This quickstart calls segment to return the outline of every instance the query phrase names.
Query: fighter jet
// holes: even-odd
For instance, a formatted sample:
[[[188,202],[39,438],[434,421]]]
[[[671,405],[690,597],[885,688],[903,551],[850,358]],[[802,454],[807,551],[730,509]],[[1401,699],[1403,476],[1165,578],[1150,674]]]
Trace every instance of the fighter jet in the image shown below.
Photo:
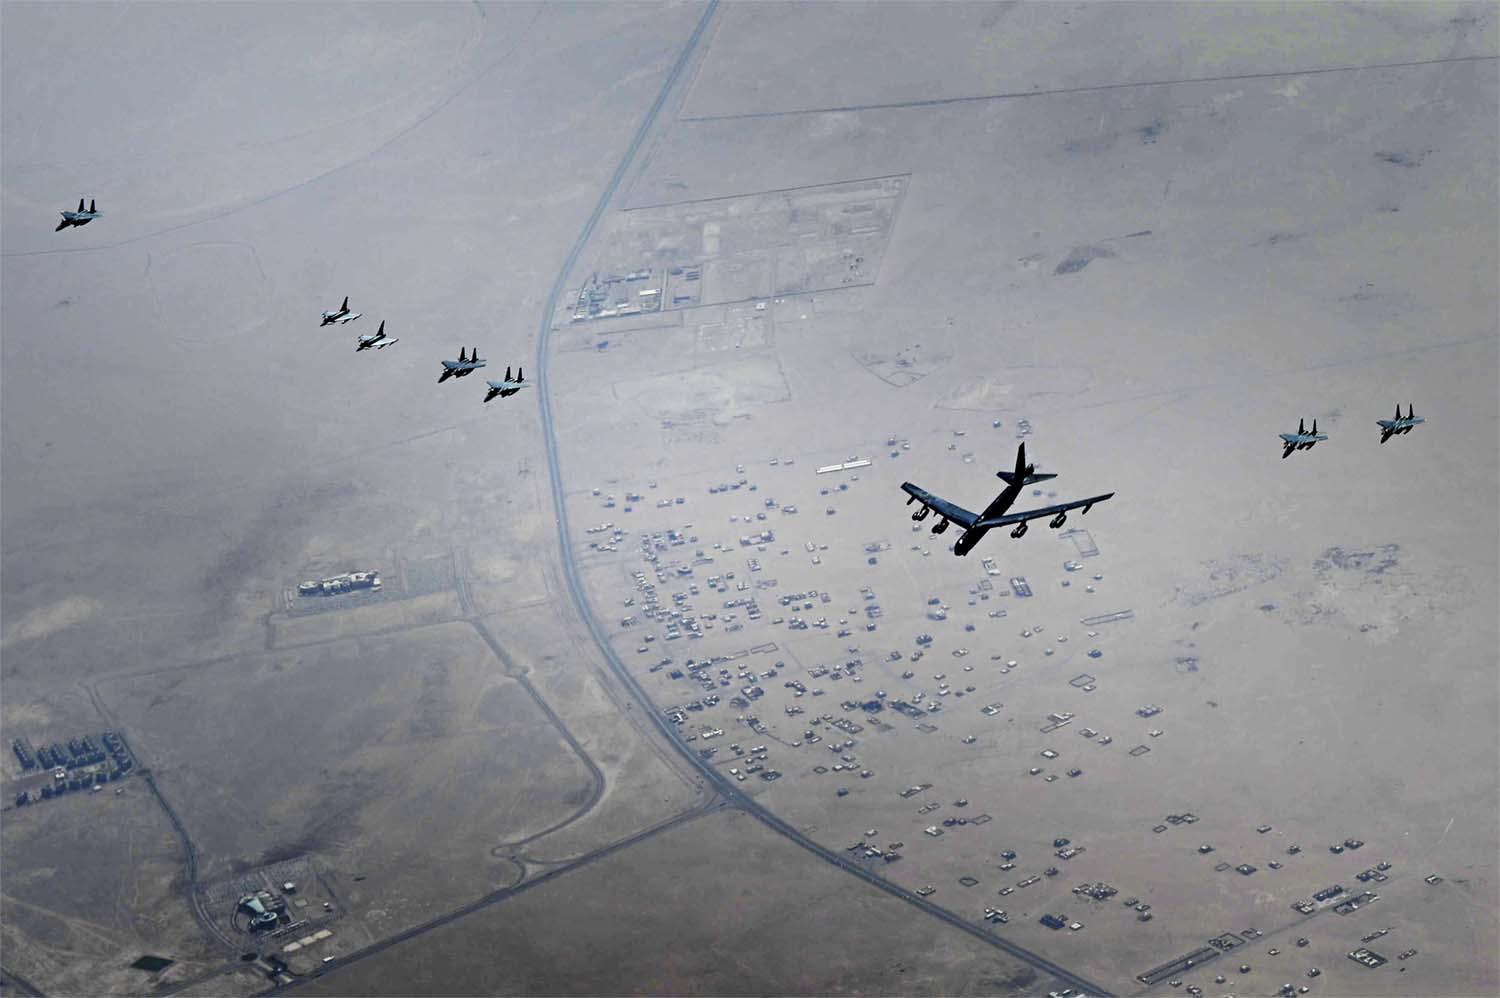
[[[511,370],[507,367],[504,381],[486,381],[489,389],[483,401],[487,403],[497,396],[508,397],[515,394],[524,388],[530,387],[530,383],[525,383],[522,369],[518,367],[514,379],[512,379]]]
[[[89,201],[88,211],[84,207],[84,199],[80,198],[77,210],[73,211],[64,210],[60,212],[62,220],[54,231],[60,231],[71,226],[82,226],[103,214],[96,209],[94,200]]]
[[[1013,472],[999,471],[996,476],[1006,482],[1006,488],[978,515],[907,482],[900,487],[910,496],[907,503],[922,502],[922,508],[911,516],[914,521],[922,521],[935,509],[942,520],[931,529],[933,534],[942,534],[953,521],[965,529],[954,545],[953,551],[956,556],[966,556],[991,528],[1015,524],[1010,536],[1018,538],[1026,534],[1028,521],[1051,517],[1049,525],[1054,529],[1062,527],[1068,511],[1079,507],[1085,515],[1093,505],[1113,498],[1114,492],[1018,513],[1008,512],[1025,486],[1057,477],[1053,474],[1037,474],[1033,465],[1026,463],[1025,446],[1024,442],[1019,445]]]
[[[362,313],[352,313],[349,306],[349,298],[347,295],[338,310],[333,312],[323,311],[321,326],[336,323],[346,323],[359,318]]]
[[[461,378],[486,365],[486,361],[478,357],[477,348],[473,350],[472,355],[466,358],[462,347],[458,360],[445,360],[441,361],[443,369],[438,380],[439,384],[445,381],[450,377]]]
[[[1328,439],[1327,434],[1319,434],[1315,418],[1311,431],[1306,430],[1303,420],[1299,419],[1299,428],[1297,433],[1281,433],[1280,437],[1284,443],[1283,459],[1287,458],[1294,450],[1305,449],[1310,449],[1318,442]]]
[[[1390,420],[1376,420],[1381,429],[1381,436],[1380,441],[1383,445],[1391,436],[1408,433],[1417,425],[1426,422],[1424,418],[1414,416],[1413,406],[1409,404],[1407,416],[1402,417],[1397,404],[1394,418]]]
[[[375,333],[359,336],[357,342],[356,353],[373,347],[381,349],[399,342],[399,339],[387,338],[384,330],[385,324],[384,319]]]

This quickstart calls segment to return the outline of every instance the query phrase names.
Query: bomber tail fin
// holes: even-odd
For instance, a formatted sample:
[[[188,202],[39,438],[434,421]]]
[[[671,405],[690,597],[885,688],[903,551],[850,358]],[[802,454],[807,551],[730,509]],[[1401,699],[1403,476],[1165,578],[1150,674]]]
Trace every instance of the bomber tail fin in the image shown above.
[[[1009,484],[1014,484],[1024,481],[1030,469],[1026,463],[1025,452],[1024,440],[1018,447],[1013,473],[1002,470],[997,472],[997,477]]]
[[[997,472],[997,476],[1009,485],[1020,484],[1026,484],[1056,478],[1056,474],[1037,474],[1033,465],[1026,462],[1024,441],[1018,447],[1016,462],[1014,472],[1002,471]]]

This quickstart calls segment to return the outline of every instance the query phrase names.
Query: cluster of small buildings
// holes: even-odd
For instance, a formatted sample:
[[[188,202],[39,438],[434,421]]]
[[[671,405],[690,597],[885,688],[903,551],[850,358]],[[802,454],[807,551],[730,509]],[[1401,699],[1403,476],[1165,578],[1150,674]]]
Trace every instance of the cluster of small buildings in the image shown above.
[[[291,918],[287,911],[287,902],[284,896],[264,890],[240,896],[237,905],[238,912],[248,917],[248,929],[253,932],[262,932],[274,929],[284,922],[290,923]]]
[[[302,597],[333,596],[359,590],[369,589],[373,590],[381,588],[382,583],[377,572],[352,571],[343,574],[319,580],[304,581],[298,585],[298,595]]]
[[[830,682],[846,679],[856,682],[884,674],[862,675],[860,649],[847,643],[847,661],[831,661],[803,669],[789,655],[770,668],[752,665],[758,652],[777,649],[772,643],[678,662],[666,657],[650,671],[667,671],[671,679],[695,682],[703,692],[694,701],[666,709],[667,718],[682,729],[682,740],[692,742],[702,758],[724,760],[726,748],[742,754],[722,740],[731,718],[708,713],[719,706],[734,707],[735,721],[757,732],[769,731],[753,714],[758,700],[784,699],[778,705],[789,718],[804,715],[797,728],[779,735],[792,748],[826,748],[833,757],[810,761],[812,774],[844,776],[848,785],[828,784],[842,798],[859,782],[848,777],[875,775],[860,762],[853,734],[861,730],[851,717],[885,730],[899,716],[912,720],[921,731],[935,731],[943,706],[971,693],[985,697],[977,706],[986,716],[1001,716],[1005,706],[961,676],[951,684],[941,672],[933,677],[938,689],[914,685],[862,694],[845,686],[845,696],[837,698],[845,716],[836,717],[837,712],[819,714],[799,698],[821,696]],[[782,586],[761,569],[761,560],[774,564],[768,554],[747,558],[742,549],[755,548],[764,553],[773,544],[792,546],[764,521],[778,507],[786,514],[794,508],[757,496],[749,513],[731,508],[730,522],[753,524],[744,534],[735,529],[718,543],[706,534],[701,544],[691,526],[641,535],[644,566],[634,574],[637,592],[625,603],[631,616],[620,621],[625,628],[647,620],[665,627],[665,640],[708,637],[716,622],[721,636],[739,626],[733,616],[748,614],[751,621],[763,619],[794,631],[827,630],[827,638],[807,637],[816,642],[831,641],[835,628],[840,638],[848,638],[862,624],[870,631],[884,615],[873,587],[861,586],[859,603],[848,610],[853,627],[834,610],[821,609],[835,601],[835,595],[821,588]],[[984,577],[969,588],[969,611],[983,625],[983,601],[1032,597],[1034,589],[1024,576],[1008,577],[992,559],[986,559]],[[943,805],[932,801],[921,805],[919,826],[933,839],[946,834],[963,834],[960,828],[992,820],[986,815],[970,816],[956,800],[947,817],[925,817]],[[1084,850],[1060,839],[1049,865],[1002,889],[1004,895],[1059,876],[1063,865]],[[731,496],[731,504],[744,502],[756,488],[737,466],[735,478],[705,485],[709,494]],[[1048,733],[1070,725],[1084,737],[1108,747],[1114,739],[1074,722],[1072,712],[1058,709],[1047,717],[1041,730]],[[893,862],[902,856],[899,848],[862,840],[847,848],[862,859]],[[1082,901],[1104,901],[1119,894],[1115,887],[1102,882],[1081,884],[1071,890]],[[938,627],[963,610],[949,607],[939,595],[931,597],[925,610]],[[739,780],[765,774],[763,761],[733,759],[729,776]],[[914,665],[938,643],[931,633],[916,634],[916,649],[907,653]],[[862,539],[859,544],[867,561],[891,549],[890,541]],[[1154,918],[1148,903],[1132,898],[1128,907],[1141,923]],[[721,616],[699,610],[705,587],[723,598],[714,600]],[[1088,623],[1107,623],[1133,616],[1128,610],[1091,618]],[[1003,909],[986,908],[985,919],[1001,924],[1009,919]],[[995,654],[1001,675],[1014,669],[1018,663]],[[848,483],[835,483],[820,490],[825,497],[849,489]],[[804,546],[817,565],[818,553],[828,548],[809,540]],[[1145,719],[1161,712],[1160,706],[1148,704],[1137,713]],[[1084,928],[1058,914],[1058,928]],[[1196,817],[1172,815],[1171,823],[1193,823]],[[1070,559],[1063,567],[1070,572],[1084,568],[1082,563]],[[1022,631],[1023,639],[1043,632],[1041,625]],[[969,648],[950,649],[955,659],[969,656]],[[1063,653],[1068,651],[1063,635],[1051,639]],[[816,469],[826,475],[850,468],[829,466]],[[777,679],[790,696],[778,694],[769,679]],[[1101,653],[1086,646],[1078,650],[1097,660]],[[682,590],[667,596],[667,588],[675,578]],[[900,650],[889,654],[889,662],[900,662],[905,656]],[[953,666],[972,673],[976,666],[964,661]],[[903,681],[916,678],[912,669],[901,672]],[[964,632],[976,632],[976,622],[965,622]],[[1084,775],[1076,765],[1066,771],[1069,776]],[[741,574],[725,570],[726,558]],[[1084,675],[1083,684],[1092,688],[1093,676]],[[1007,615],[1004,609],[989,614],[991,619]],[[652,639],[648,637],[638,650],[646,652]],[[909,793],[921,793],[926,784],[910,788]],[[961,740],[967,745],[977,741],[971,734]],[[767,603],[774,598],[783,616]],[[1059,767],[1053,781],[1062,775],[1065,767]],[[701,725],[691,716],[696,712],[703,721]],[[1092,548],[1080,558],[1099,553]],[[920,894],[936,890],[929,885]],[[1015,868],[1012,861],[1000,868]],[[832,617],[816,616],[820,610]]]
[[[116,732],[108,731],[101,734],[98,742],[88,735],[68,740],[65,745],[55,743],[36,750],[25,737],[14,739],[13,750],[25,773],[53,767],[53,781],[38,788],[34,799],[30,791],[20,791],[15,800],[16,806],[26,806],[35,799],[46,800],[72,792],[99,789],[107,782],[117,781],[128,775],[135,768],[135,760],[121,737]]]
[[[624,317],[661,310],[663,294],[660,279],[653,281],[653,269],[645,268],[622,275],[607,274],[601,278],[597,272],[582,286],[575,301],[572,317],[573,322],[616,317]],[[692,276],[684,278],[689,281],[698,281],[701,269],[695,266],[690,268]],[[684,268],[676,267],[671,270],[672,275],[681,277],[685,275]],[[693,294],[679,297],[678,304],[695,299]]]

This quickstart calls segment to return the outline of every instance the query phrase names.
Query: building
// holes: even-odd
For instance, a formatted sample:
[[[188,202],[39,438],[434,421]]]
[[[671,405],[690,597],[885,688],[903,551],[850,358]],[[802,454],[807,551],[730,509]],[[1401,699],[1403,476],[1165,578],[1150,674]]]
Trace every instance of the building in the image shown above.
[[[298,586],[298,594],[303,597],[336,595],[352,591],[366,589],[380,589],[382,584],[378,574],[374,572],[350,572],[321,580],[305,581]]]

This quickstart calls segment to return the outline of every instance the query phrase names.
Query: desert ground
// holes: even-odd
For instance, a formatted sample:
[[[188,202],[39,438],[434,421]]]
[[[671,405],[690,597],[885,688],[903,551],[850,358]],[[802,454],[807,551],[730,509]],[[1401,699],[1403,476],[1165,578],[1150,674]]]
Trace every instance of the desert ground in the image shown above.
[[[1500,204],[1500,18],[1493,4],[821,3],[9,5],[0,10],[0,772],[0,984],[17,994],[692,993],[1485,995],[1500,992]],[[982,510],[1022,445],[1046,480],[1022,491],[1016,509],[1113,492],[1113,497],[1015,538],[998,528],[962,559],[904,504],[903,481]],[[308,598],[299,582],[376,570],[380,589]],[[439,361],[477,344],[488,368],[438,385]],[[1283,459],[1278,435],[1306,419],[1329,438]],[[484,380],[523,367],[530,390],[484,403]],[[1382,444],[1376,424],[1400,404],[1427,422]],[[262,890],[286,912],[254,931],[243,898]],[[80,194],[105,213],[85,227],[51,231]],[[347,293],[359,321],[318,326]],[[85,737],[109,748],[96,766],[67,745]],[[395,346],[355,352],[383,320]],[[53,745],[72,761],[22,764]]]

